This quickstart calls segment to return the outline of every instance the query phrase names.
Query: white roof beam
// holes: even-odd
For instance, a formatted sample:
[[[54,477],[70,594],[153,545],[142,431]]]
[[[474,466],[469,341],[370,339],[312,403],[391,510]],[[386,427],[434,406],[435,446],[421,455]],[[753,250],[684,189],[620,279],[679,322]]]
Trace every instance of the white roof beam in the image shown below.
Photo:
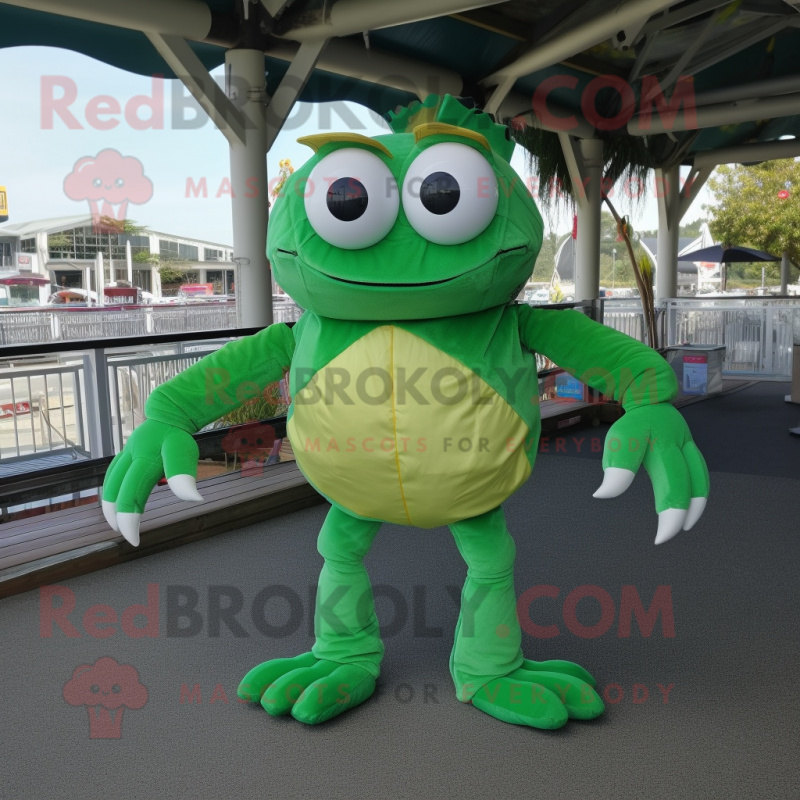
[[[641,136],[706,128],[739,123],[770,119],[800,114],[800,92],[780,96],[729,104],[722,104],[689,108],[690,116],[687,121],[686,109],[681,109],[674,118],[665,120],[657,113],[649,114],[643,127],[639,114],[632,117],[627,126],[628,132],[632,135]]]
[[[756,43],[777,33],[784,28],[792,25],[793,18],[772,16],[755,25],[744,35],[735,37],[721,44],[687,67],[685,74],[694,75],[738,53]]]
[[[800,140],[795,139],[745,144],[717,149],[696,154],[694,158],[695,167],[735,163],[754,163],[772,160],[800,157]]]
[[[642,72],[649,59],[652,48],[658,36],[658,31],[655,31],[647,36],[643,45],[629,74],[629,81],[632,82],[636,80]]]
[[[269,151],[314,70],[320,56],[328,43],[328,40],[304,41],[291,62],[289,68],[283,77],[267,107],[267,151]]]
[[[408,0],[400,2],[368,0],[339,0],[328,10],[326,19],[306,26],[295,27],[281,34],[282,38],[298,41],[315,40],[349,35],[366,31],[410,23],[498,4],[506,0]]]
[[[665,89],[673,85],[681,75],[684,68],[691,60],[705,43],[716,25],[720,12],[716,11],[708,18],[694,39],[688,46],[674,64],[665,78],[660,81],[661,89]]]
[[[460,95],[462,90],[462,79],[456,72],[428,63],[396,55],[373,48],[367,51],[362,44],[333,38],[322,52],[316,64],[318,69],[413,93],[421,100],[431,94],[445,94]],[[294,60],[298,51],[297,45],[289,41],[268,50],[266,55],[290,62]]]
[[[90,21],[133,30],[179,36],[195,40],[204,40],[211,29],[212,16],[209,7],[199,0],[106,0],[1,0],[6,4],[53,14]]]
[[[676,25],[691,19],[697,16],[724,6],[729,5],[731,0],[697,0],[699,1],[687,7],[668,12],[647,22],[642,30],[642,34],[645,35]]]
[[[184,83],[203,109],[231,144],[245,142],[245,116],[229,99],[182,37],[173,35],[165,35],[149,32],[147,36],[156,49],[180,80]]]
[[[273,19],[279,17],[295,0],[261,0],[262,4]]]
[[[697,197],[701,189],[713,172],[715,165],[709,164],[696,164],[691,169],[679,193],[677,217],[679,221],[684,218],[693,202]]]
[[[629,0],[621,4],[615,4],[602,14],[566,29],[546,41],[535,46],[522,55],[515,61],[483,79],[480,84],[489,87],[501,85],[507,78],[518,78],[546,68],[586,50],[610,38],[618,32],[673,5],[678,0]]]
[[[531,126],[577,138],[594,138],[596,134],[596,129],[580,112],[564,109],[550,102],[546,104],[551,115],[562,122],[548,124],[533,108],[532,99],[519,92],[510,92],[495,113],[498,120],[518,117],[531,118]]]
[[[800,91],[800,75],[791,75],[782,77],[742,84],[734,86],[697,93],[694,98],[695,104],[699,106],[761,98],[769,96],[776,96]]]

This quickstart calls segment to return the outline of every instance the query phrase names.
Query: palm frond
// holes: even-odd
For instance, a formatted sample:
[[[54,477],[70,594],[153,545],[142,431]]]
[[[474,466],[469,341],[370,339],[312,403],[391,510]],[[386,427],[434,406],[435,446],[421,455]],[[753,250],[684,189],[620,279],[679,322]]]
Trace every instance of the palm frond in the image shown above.
[[[512,139],[526,151],[528,170],[538,178],[538,199],[546,209],[556,209],[565,201],[570,206],[574,204],[574,190],[558,134],[541,128],[534,124],[518,124],[516,120],[507,119],[503,121],[510,127]],[[660,143],[655,141],[656,137],[605,136],[603,140],[605,185],[611,186],[621,181],[626,182],[630,189],[626,194],[635,206],[643,202],[646,194],[644,190],[649,174],[659,163],[655,153]]]

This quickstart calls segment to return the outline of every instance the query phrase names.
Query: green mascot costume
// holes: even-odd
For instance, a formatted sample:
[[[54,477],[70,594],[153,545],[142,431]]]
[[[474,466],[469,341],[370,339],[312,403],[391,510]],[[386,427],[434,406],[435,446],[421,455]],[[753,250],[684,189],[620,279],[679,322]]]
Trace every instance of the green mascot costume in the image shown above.
[[[452,97],[432,97],[390,117],[393,134],[370,138],[352,133],[328,133],[302,138],[315,155],[290,178],[270,222],[268,254],[277,282],[306,310],[297,325],[274,324],[255,335],[227,344],[154,391],[146,402],[146,417],[109,468],[103,489],[103,509],[110,524],[137,546],[139,521],[151,489],[164,474],[178,498],[200,501],[195,484],[198,451],[191,435],[237,406],[237,386],[266,387],[289,370],[292,399],[287,428],[300,469],[331,505],[317,544],[324,561],[317,594],[316,640],[311,652],[258,664],[242,679],[238,696],[261,704],[270,715],[291,714],[303,723],[320,723],[366,701],[375,689],[384,650],[364,559],[383,521],[426,528],[448,525],[468,568],[450,666],[458,698],[505,722],[547,729],[600,715],[604,709],[588,671],[567,661],[532,661],[523,657],[513,581],[515,544],[507,529],[501,504],[529,478],[541,430],[535,353],[542,354],[585,383],[620,401],[627,413],[610,428],[603,462],[604,480],[595,497],[615,497],[627,488],[642,462],[652,480],[659,522],[656,544],[690,528],[702,515],[709,489],[708,469],[681,415],[668,403],[678,389],[671,367],[653,350],[574,311],[534,308],[512,302],[530,275],[541,245],[543,224],[535,203],[508,162],[514,147],[506,127]]]

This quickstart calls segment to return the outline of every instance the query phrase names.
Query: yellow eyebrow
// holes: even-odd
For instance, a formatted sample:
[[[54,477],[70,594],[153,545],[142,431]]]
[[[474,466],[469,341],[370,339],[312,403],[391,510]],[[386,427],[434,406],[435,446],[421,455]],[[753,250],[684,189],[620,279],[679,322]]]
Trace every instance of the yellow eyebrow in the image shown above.
[[[442,134],[450,136],[456,136],[470,139],[478,143],[488,151],[491,151],[488,141],[483,135],[462,127],[436,122],[431,122],[420,125],[413,129],[416,142],[433,135]]]
[[[391,152],[381,143],[371,138],[356,133],[340,132],[332,132],[307,136],[298,138],[297,142],[311,147],[315,153],[322,147],[327,144],[334,143],[354,143],[363,145],[377,150],[381,152],[389,158],[393,158]]]

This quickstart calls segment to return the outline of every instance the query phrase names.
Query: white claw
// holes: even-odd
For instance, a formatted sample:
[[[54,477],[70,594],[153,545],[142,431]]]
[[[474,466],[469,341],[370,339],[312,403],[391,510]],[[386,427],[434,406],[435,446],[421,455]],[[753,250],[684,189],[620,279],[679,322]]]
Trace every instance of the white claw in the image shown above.
[[[661,544],[673,538],[682,528],[687,515],[687,510],[673,508],[669,508],[659,513],[659,524],[655,544]]]
[[[102,510],[105,518],[110,527],[115,531],[119,532],[119,529],[116,518],[116,504],[105,500],[102,500]]]
[[[695,525],[702,515],[705,509],[707,502],[707,498],[703,497],[693,497],[691,500],[687,515],[683,526],[683,530],[688,531]]]
[[[139,527],[142,514],[136,513],[121,512],[117,514],[117,520],[119,527],[119,531],[122,535],[131,545],[135,547],[139,545],[140,541]]]
[[[204,500],[197,490],[195,478],[188,474],[179,474],[168,479],[168,484],[173,493],[181,500],[195,502],[204,502]]]
[[[621,468],[609,467],[605,469],[603,482],[593,495],[593,497],[601,499],[608,499],[616,497],[620,495],[629,488],[635,476],[634,472],[630,470]]]

